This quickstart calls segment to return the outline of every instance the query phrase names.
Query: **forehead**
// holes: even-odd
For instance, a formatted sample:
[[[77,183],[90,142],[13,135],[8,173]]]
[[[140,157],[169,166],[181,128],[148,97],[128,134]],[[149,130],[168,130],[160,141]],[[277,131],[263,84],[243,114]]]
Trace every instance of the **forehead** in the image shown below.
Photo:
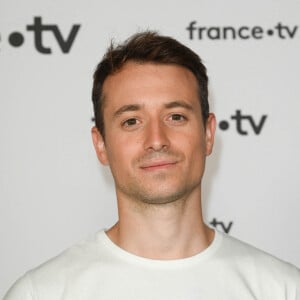
[[[171,64],[141,63],[130,61],[125,64],[122,68],[112,75],[109,75],[105,81],[103,87],[103,94],[105,101],[105,107],[108,106],[121,104],[125,101],[133,102],[145,101],[152,104],[155,99],[159,100],[163,98],[168,101],[171,100],[186,100],[196,98],[197,102],[199,97],[198,88],[198,84],[196,78],[192,72],[181,66]]]

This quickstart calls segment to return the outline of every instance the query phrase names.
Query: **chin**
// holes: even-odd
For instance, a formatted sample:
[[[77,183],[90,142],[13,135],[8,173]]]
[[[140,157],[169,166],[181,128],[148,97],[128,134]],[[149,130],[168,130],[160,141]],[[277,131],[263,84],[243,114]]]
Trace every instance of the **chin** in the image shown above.
[[[186,197],[186,192],[180,191],[179,191],[175,193],[174,192],[173,190],[172,193],[165,193],[167,192],[157,193],[157,190],[156,193],[145,193],[142,195],[140,194],[135,198],[142,202],[148,204],[156,205],[160,205],[172,203],[180,200]]]

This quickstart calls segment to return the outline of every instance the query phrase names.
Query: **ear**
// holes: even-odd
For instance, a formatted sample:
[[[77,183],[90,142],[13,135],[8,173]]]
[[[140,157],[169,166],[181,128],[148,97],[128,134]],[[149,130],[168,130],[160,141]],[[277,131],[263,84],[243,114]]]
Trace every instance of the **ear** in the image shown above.
[[[104,140],[98,129],[95,127],[94,126],[91,130],[92,138],[95,150],[98,158],[100,162],[104,165],[109,165],[106,149],[105,145]]]
[[[210,113],[208,118],[206,122],[206,129],[205,127],[206,133],[206,138],[205,136],[206,144],[206,154],[207,156],[211,154],[213,147],[215,134],[216,126],[216,119],[214,114]]]

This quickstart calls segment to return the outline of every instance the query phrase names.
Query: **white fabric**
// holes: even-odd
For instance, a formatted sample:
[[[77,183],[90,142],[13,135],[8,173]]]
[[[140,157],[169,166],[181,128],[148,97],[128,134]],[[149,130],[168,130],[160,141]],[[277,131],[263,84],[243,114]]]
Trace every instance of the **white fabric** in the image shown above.
[[[125,251],[114,244],[107,236],[104,231],[100,231],[93,238],[72,247],[53,259],[26,274],[16,282],[4,298],[4,300],[72,300],[123,299],[168,299],[241,300],[255,299],[264,300],[300,300],[300,272],[297,268],[242,242],[217,231],[213,242],[206,250],[192,257],[176,260],[152,260],[136,256]]]

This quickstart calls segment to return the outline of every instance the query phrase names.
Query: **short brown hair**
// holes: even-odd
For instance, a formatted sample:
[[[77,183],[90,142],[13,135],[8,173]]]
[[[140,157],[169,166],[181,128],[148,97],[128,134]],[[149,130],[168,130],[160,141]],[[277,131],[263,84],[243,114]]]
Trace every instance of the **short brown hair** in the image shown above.
[[[103,137],[105,130],[103,112],[103,85],[106,78],[122,68],[126,62],[131,61],[142,62],[149,62],[161,64],[175,64],[189,69],[196,77],[199,87],[199,99],[201,107],[204,125],[209,115],[208,92],[208,78],[206,73],[206,69],[198,55],[190,49],[176,40],[170,37],[162,36],[155,32],[148,31],[136,34],[131,37],[122,44],[115,47],[112,43],[99,64],[98,64],[94,73],[94,77],[92,96],[96,126]]]

